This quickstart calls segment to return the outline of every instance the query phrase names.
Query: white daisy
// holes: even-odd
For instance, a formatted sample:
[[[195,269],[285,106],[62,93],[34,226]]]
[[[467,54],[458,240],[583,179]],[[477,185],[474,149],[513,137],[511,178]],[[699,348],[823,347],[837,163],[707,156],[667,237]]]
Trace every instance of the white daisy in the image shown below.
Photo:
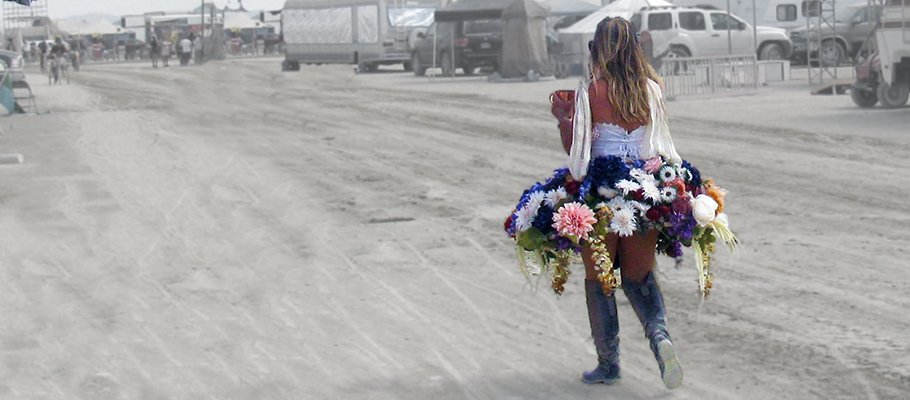
[[[606,206],[610,207],[614,212],[620,210],[629,208],[628,202],[624,198],[620,197],[615,197],[609,201]]]
[[[636,191],[641,188],[641,185],[633,181],[623,179],[616,183],[615,188],[621,190],[625,194]]]
[[[635,168],[630,171],[630,176],[638,181],[643,183],[644,179],[651,178],[653,179],[653,177],[645,171],[639,168]]]
[[[660,196],[661,194],[661,201],[665,203],[670,203],[676,200],[678,193],[676,187],[664,187],[661,191]]]
[[[636,212],[642,213],[646,212],[649,207],[640,202],[636,201],[627,201],[627,208],[633,211],[633,212],[638,211]]]
[[[547,192],[544,200],[544,204],[550,207],[555,209],[558,202],[568,197],[566,190],[562,187],[551,190]]]
[[[653,202],[658,202],[661,198],[661,190],[657,187],[656,182],[653,178],[649,176],[649,178],[642,182],[641,186],[643,190],[645,198]]]
[[[602,196],[607,199],[612,199],[619,195],[619,192],[613,189],[606,186],[600,186],[597,190],[598,194]]]
[[[546,194],[542,191],[537,191],[530,194],[528,200],[527,207],[533,208],[533,214],[537,214],[540,206],[543,202],[545,198]]]
[[[533,208],[527,205],[516,212],[515,227],[517,232],[522,232],[526,230],[531,227],[533,222],[537,215],[537,207]]]
[[[659,174],[661,181],[666,182],[672,181],[677,178],[677,174],[676,170],[673,166],[667,165],[660,169]]]
[[[610,223],[610,229],[615,232],[620,236],[631,236],[636,229],[637,220],[634,213],[631,209],[622,209],[624,210],[615,211]]]

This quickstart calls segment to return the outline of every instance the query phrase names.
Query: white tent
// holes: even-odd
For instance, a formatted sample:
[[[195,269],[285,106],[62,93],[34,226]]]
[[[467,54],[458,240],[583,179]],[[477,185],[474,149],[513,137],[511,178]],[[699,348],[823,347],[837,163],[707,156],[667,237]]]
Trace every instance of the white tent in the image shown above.
[[[267,26],[261,22],[254,20],[248,16],[243,14],[236,14],[226,19],[224,23],[224,29],[243,29],[266,28]]]
[[[126,29],[122,27],[117,26],[108,21],[103,19],[99,19],[99,20],[89,25],[82,28],[81,29],[80,33],[85,35],[98,34],[102,35],[115,34],[121,34],[130,33],[131,31]]]
[[[585,18],[566,28],[559,30],[559,39],[563,46],[563,51],[567,53],[576,54],[586,54],[588,50],[587,45],[588,41],[592,40],[598,23],[607,17],[620,17],[628,20],[641,9],[645,7],[664,6],[673,6],[673,4],[663,0],[618,0],[593,12]]]

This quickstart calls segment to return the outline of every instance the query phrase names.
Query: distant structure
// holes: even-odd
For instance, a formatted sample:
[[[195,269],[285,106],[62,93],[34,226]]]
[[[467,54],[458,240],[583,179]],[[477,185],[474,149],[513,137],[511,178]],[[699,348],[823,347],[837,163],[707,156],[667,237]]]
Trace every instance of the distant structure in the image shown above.
[[[32,27],[35,20],[39,19],[47,21],[48,17],[48,2],[51,0],[37,0],[32,2],[30,6],[26,6],[10,1],[2,1],[3,25],[4,31],[8,31],[13,28]]]

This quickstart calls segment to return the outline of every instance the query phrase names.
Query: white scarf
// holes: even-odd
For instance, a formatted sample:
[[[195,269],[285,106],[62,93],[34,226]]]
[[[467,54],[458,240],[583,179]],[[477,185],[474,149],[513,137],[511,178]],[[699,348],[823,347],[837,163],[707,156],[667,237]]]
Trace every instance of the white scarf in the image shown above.
[[[574,180],[580,181],[585,178],[591,158],[591,147],[593,139],[592,122],[588,89],[591,83],[591,79],[581,79],[575,95],[575,113],[573,123],[573,140],[567,165]],[[653,80],[648,79],[650,116],[651,123],[646,126],[644,143],[639,157],[643,159],[649,159],[660,155],[674,165],[681,165],[682,159],[676,151],[670,134],[664,102],[660,85]]]

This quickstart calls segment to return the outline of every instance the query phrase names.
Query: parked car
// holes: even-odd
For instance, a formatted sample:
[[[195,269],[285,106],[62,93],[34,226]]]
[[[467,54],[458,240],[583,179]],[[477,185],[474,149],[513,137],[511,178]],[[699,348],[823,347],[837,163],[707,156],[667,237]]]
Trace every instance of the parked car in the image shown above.
[[[472,75],[479,67],[491,67],[495,70],[499,71],[502,42],[502,19],[479,19],[433,24],[424,32],[417,35],[418,40],[412,46],[411,65],[416,76],[423,76],[427,68],[441,67],[443,76],[454,76],[456,68],[461,68],[465,75]]]
[[[665,7],[648,7],[633,15],[631,21],[641,34],[642,42],[652,61],[664,57],[698,57],[734,54],[756,54],[759,60],[773,60],[788,59],[792,52],[792,44],[784,29],[771,27],[759,26],[754,30],[752,26],[739,18],[722,10],[685,7],[669,6]],[[757,32],[757,41],[754,40],[754,31]]]
[[[124,46],[125,52],[125,59],[139,59],[148,58],[149,46],[143,41],[138,39],[132,38],[120,43]]]
[[[794,45],[793,57],[795,62],[806,63],[811,52],[813,56],[817,55],[823,66],[836,66],[842,64],[847,57],[855,57],[862,45],[870,34],[883,9],[878,5],[871,7],[864,2],[847,7],[842,10],[835,10],[835,22],[832,26],[822,23],[820,49],[810,48],[808,27],[797,28],[790,31],[790,37]]]
[[[12,83],[24,81],[26,80],[24,70],[23,71],[24,63],[22,54],[18,52],[6,50],[0,50],[0,61],[5,62],[5,67],[9,70]]]

